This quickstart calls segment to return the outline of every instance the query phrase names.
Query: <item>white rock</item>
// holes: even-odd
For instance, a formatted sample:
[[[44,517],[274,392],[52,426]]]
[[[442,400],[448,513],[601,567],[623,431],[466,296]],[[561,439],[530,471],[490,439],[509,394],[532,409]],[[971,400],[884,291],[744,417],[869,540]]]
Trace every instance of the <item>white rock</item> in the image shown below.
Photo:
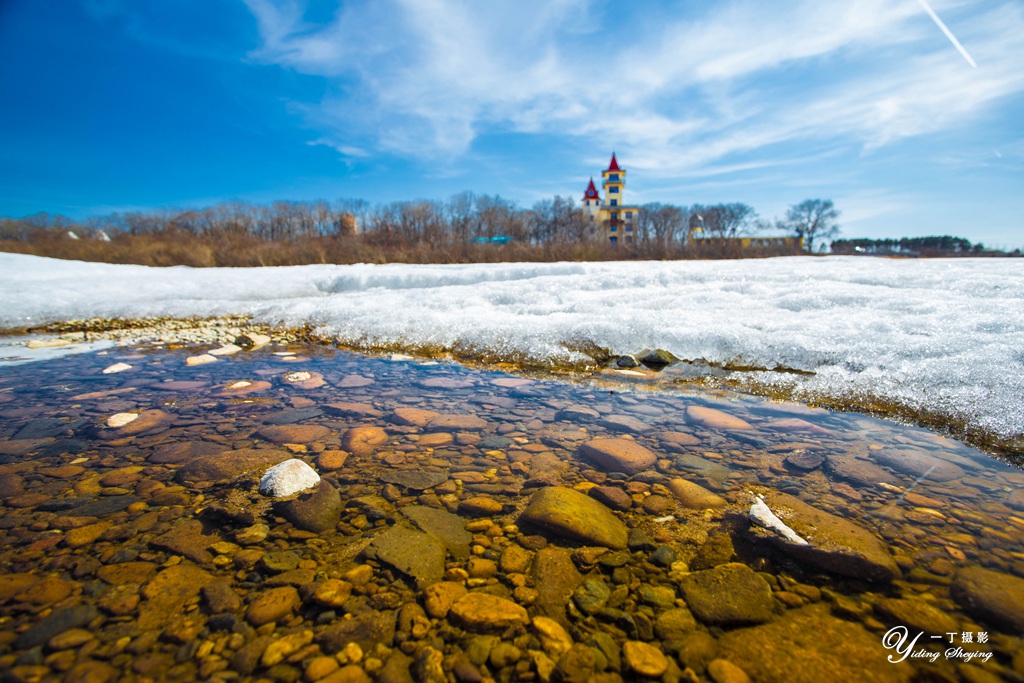
[[[762,497],[758,495],[749,512],[749,518],[758,525],[775,532],[794,544],[801,545],[809,545],[809,543],[788,526],[777,516],[773,513],[764,501]]]
[[[133,367],[123,362],[119,362],[106,368],[102,372],[102,374],[112,374],[122,372],[128,370]]]
[[[191,356],[186,359],[186,364],[189,366],[196,366],[210,363],[217,362],[217,358],[209,354],[203,354],[195,356]]]
[[[235,354],[241,352],[242,348],[232,343],[228,343],[216,349],[209,351],[209,355],[216,356],[226,356]]]
[[[315,486],[320,482],[320,478],[316,471],[305,462],[298,459],[290,459],[268,469],[260,481],[259,492],[264,495],[276,498],[285,497],[306,490]]]
[[[106,426],[112,428],[120,428],[136,420],[139,416],[137,413],[126,412],[122,413],[119,413],[112,416],[106,421]]]
[[[286,373],[283,378],[285,382],[294,383],[303,382],[312,378],[312,373],[305,371]]]

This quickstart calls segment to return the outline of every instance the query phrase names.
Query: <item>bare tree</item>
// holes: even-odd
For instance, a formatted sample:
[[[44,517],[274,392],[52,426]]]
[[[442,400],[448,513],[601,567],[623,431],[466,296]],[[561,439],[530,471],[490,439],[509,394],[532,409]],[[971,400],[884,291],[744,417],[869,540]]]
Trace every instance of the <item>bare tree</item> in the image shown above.
[[[837,220],[840,213],[834,206],[832,200],[812,199],[807,199],[789,208],[785,220],[779,223],[779,227],[792,232],[797,236],[803,239],[804,247],[808,252],[813,253],[815,239],[829,239],[839,234],[839,226]]]

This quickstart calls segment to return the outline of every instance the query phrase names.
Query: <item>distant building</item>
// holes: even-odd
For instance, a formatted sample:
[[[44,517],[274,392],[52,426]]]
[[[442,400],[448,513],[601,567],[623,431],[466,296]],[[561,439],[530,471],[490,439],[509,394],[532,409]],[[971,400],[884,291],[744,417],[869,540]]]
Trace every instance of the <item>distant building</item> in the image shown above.
[[[604,199],[600,198],[592,177],[587,187],[583,199],[584,210],[588,220],[592,225],[592,233],[611,244],[626,243],[633,243],[639,208],[625,204],[624,194],[626,182],[626,170],[618,165],[614,152],[608,168],[602,172]]]

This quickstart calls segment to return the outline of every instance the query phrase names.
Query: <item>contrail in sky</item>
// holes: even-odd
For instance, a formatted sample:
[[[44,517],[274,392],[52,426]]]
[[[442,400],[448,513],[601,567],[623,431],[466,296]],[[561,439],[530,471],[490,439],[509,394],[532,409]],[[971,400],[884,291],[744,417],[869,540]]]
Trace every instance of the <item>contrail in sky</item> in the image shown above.
[[[923,7],[935,23],[942,31],[965,59],[973,68],[977,68],[977,64],[963,46],[949,29],[933,10],[926,0],[918,0],[919,4]]]

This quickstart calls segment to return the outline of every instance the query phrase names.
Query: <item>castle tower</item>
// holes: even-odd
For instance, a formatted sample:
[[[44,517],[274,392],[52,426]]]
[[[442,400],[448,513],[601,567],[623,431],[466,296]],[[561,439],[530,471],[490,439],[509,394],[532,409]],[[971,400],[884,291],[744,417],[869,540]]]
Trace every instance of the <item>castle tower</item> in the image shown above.
[[[596,222],[600,214],[601,204],[601,200],[592,177],[584,193],[583,202],[584,211],[587,215],[591,223]]]
[[[603,187],[605,194],[605,203],[603,208],[607,210],[624,205],[624,195],[626,171],[619,167],[614,151],[612,156],[608,169],[602,171]]]

